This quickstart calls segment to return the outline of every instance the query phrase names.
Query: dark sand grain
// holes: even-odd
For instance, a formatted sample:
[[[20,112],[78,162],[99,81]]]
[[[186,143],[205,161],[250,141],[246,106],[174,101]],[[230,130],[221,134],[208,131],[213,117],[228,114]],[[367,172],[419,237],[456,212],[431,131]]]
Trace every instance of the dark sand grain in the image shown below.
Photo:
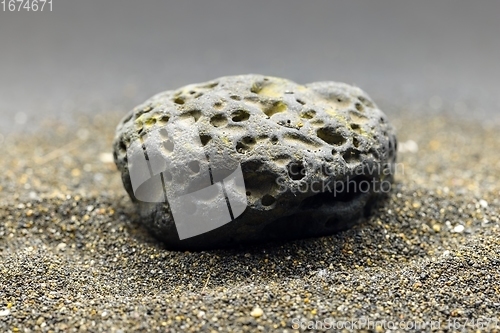
[[[309,320],[321,322],[329,318],[346,321],[348,328],[385,331],[390,322],[396,325],[421,324],[428,332],[432,321],[437,331],[447,331],[451,323],[460,331],[469,319],[466,329],[472,331],[487,323],[498,328],[500,319],[500,230],[499,225],[500,161],[498,128],[441,116],[422,119],[410,114],[393,117],[402,150],[398,157],[402,165],[389,200],[374,209],[373,214],[359,226],[334,236],[236,249],[201,252],[172,252],[165,249],[139,226],[111,157],[110,149],[118,114],[79,119],[79,129],[55,123],[45,126],[46,130],[35,134],[5,137],[0,147],[2,175],[0,181],[0,332],[51,331],[133,332],[140,331],[176,332],[221,331],[239,332],[272,331],[291,332],[298,317],[306,327]],[[362,318],[369,318],[373,326],[363,325]]]

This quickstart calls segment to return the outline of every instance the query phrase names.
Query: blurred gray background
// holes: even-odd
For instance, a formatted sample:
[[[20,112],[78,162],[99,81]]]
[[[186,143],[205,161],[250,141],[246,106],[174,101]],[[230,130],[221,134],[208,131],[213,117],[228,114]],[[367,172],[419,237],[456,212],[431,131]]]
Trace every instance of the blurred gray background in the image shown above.
[[[44,117],[56,117],[70,121],[75,112],[92,113],[130,109],[155,93],[190,83],[200,82],[224,75],[255,73],[285,77],[301,83],[322,80],[342,81],[358,85],[372,96],[378,104],[393,110],[405,109],[477,116],[490,118],[500,113],[500,90],[500,1],[355,1],[253,0],[185,1],[135,0],[97,1],[53,0],[53,12],[0,12],[0,132],[20,130],[32,126]]]

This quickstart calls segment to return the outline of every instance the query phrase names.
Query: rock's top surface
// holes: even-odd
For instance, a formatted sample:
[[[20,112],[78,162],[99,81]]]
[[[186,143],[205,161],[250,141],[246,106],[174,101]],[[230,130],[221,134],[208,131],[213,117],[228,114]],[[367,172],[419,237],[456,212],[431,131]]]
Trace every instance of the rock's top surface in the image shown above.
[[[322,82],[300,85],[286,79],[257,75],[226,76],[206,83],[188,85],[177,90],[157,94],[129,113],[118,126],[114,147],[115,161],[121,173],[125,188],[138,207],[144,224],[171,247],[186,248],[218,247],[239,242],[324,235],[348,227],[360,217],[372,198],[376,197],[384,181],[392,181],[391,169],[396,157],[396,140],[394,132],[383,113],[361,89],[343,83]],[[171,131],[163,136],[169,143],[152,133],[180,125],[197,129],[206,159],[193,161],[193,155],[176,154],[170,168],[192,170],[186,182],[176,178],[176,170],[164,170],[164,182],[172,181],[172,191],[185,194],[196,190],[188,187],[199,177],[206,177],[202,170],[231,169],[229,161],[240,163],[245,185],[246,210],[233,221],[201,235],[180,240],[168,203],[148,203],[137,200],[130,178],[127,154],[134,142],[142,142],[146,139],[157,141],[159,157],[176,151],[175,141],[182,142],[182,132]],[[199,212],[209,209],[211,202],[195,203]]]

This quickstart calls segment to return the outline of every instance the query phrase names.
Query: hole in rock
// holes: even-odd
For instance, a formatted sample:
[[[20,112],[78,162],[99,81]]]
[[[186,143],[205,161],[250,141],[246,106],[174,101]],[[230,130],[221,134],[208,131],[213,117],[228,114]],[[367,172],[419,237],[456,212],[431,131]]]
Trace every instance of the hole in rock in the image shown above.
[[[276,202],[276,199],[272,196],[268,194],[267,194],[262,197],[261,202],[263,206],[270,206]]]
[[[346,162],[346,163],[350,164],[348,163],[358,162],[360,159],[360,152],[356,149],[348,148],[342,155],[342,156]]]
[[[287,167],[289,177],[293,180],[300,180],[304,178],[306,174],[306,170],[302,162],[300,161],[295,161],[290,163],[289,163]]]
[[[174,99],[174,103],[181,105],[185,103],[185,98],[181,96],[179,97],[178,97]]]
[[[221,127],[227,124],[227,120],[225,116],[222,114],[217,114],[211,118],[210,123],[215,127]]]
[[[202,134],[201,133],[200,138],[201,142],[203,146],[206,146],[211,139],[212,139],[210,135]]]
[[[360,143],[358,139],[359,138],[353,137],[353,143],[354,147],[358,148],[360,145]]]
[[[168,139],[163,142],[163,146],[164,150],[168,153],[172,153],[174,149],[174,143]]]
[[[233,111],[231,118],[232,116],[232,121],[237,122],[245,121],[249,119],[250,115],[248,111],[242,110],[238,110],[234,112]]]
[[[307,110],[309,111],[302,112],[300,115],[301,118],[306,119],[311,119],[316,115],[316,111],[312,110]]]
[[[345,143],[346,139],[339,133],[334,129],[330,127],[326,127],[322,128],[318,128],[317,133],[318,137],[327,143],[333,145],[341,145]]]
[[[199,110],[191,110],[189,111],[184,113],[183,116],[190,116],[194,118],[195,122],[197,122],[201,116],[202,114],[203,113]]]
[[[188,164],[189,169],[193,172],[196,173],[198,173],[200,170],[200,166],[198,161],[190,161]]]
[[[168,115],[167,117],[166,115],[164,116],[160,116],[162,117],[158,118],[157,122],[161,125],[162,125],[166,124],[169,120],[170,119]]]
[[[269,117],[270,117],[277,113],[283,112],[287,110],[287,105],[284,103],[280,101],[278,101],[274,103],[269,107],[266,108],[262,111]]]

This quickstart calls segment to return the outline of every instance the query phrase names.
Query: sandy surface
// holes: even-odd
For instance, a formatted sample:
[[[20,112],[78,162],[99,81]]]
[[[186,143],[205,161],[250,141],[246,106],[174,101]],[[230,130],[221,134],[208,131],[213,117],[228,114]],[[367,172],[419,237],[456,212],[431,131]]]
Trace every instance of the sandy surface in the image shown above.
[[[335,319],[337,327],[383,331],[388,328],[427,325],[425,330],[474,329],[500,327],[500,272],[499,181],[500,169],[498,128],[441,116],[425,119],[409,114],[391,117],[397,129],[402,152],[398,155],[401,166],[391,197],[373,211],[372,216],[354,229],[329,237],[235,249],[200,252],[172,252],[166,250],[140,227],[112,160],[110,149],[118,114],[102,114],[92,118],[81,117],[78,129],[55,123],[45,125],[46,130],[34,134],[2,137],[0,168],[0,332],[61,331],[125,332],[130,331],[190,332],[205,331],[288,331],[331,324]]]

